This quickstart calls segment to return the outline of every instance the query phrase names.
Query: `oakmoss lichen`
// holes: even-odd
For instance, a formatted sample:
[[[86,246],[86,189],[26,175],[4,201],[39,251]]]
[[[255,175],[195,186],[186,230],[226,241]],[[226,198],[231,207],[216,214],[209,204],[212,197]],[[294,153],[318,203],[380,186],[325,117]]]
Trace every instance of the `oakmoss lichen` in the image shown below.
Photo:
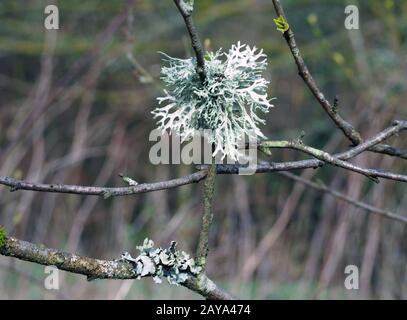
[[[151,112],[158,120],[157,125],[164,132],[168,130],[178,135],[182,142],[204,135],[209,145],[214,145],[213,156],[220,155],[222,160],[227,156],[232,160],[237,161],[245,156],[241,150],[242,144],[248,140],[257,142],[258,138],[266,138],[258,126],[266,123],[261,114],[267,113],[272,106],[268,97],[267,91],[269,82],[262,75],[267,66],[267,58],[263,51],[237,42],[226,52],[221,49],[215,52],[208,52],[205,56],[205,67],[206,79],[203,83],[197,73],[195,58],[183,59],[174,58],[164,54],[166,65],[162,67],[161,78],[165,84],[164,96],[158,98],[159,106]]]
[[[4,247],[2,246],[5,246],[7,238],[4,228],[0,225],[0,249]]]

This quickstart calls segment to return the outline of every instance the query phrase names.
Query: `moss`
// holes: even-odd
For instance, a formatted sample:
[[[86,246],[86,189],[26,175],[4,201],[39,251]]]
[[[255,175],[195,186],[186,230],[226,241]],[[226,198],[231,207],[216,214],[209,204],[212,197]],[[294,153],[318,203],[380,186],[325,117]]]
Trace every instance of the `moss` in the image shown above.
[[[7,237],[4,229],[0,224],[0,250],[6,243]]]

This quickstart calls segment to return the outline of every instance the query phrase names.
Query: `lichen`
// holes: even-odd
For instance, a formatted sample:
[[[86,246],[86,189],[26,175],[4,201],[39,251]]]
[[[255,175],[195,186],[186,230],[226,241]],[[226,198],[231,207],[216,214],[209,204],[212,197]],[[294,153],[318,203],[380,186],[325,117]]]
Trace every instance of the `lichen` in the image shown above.
[[[7,239],[7,237],[4,229],[3,226],[0,225],[0,249],[1,249],[5,246]]]
[[[221,155],[222,159],[226,156],[235,161],[242,157],[242,153],[239,147],[242,141],[255,141],[259,138],[266,138],[258,126],[266,123],[258,114],[267,113],[272,105],[267,95],[268,81],[261,76],[267,65],[266,55],[255,47],[252,48],[239,42],[224,53],[221,49],[216,52],[208,52],[205,57],[205,65],[206,79],[203,84],[196,72],[195,59],[180,59],[166,56],[167,65],[162,68],[162,79],[166,85],[165,96],[157,98],[160,106],[153,111],[154,118],[158,118],[157,126],[164,131],[169,130],[179,135],[183,141],[190,140],[199,132],[204,134],[208,143],[215,145],[213,156]]]
[[[180,3],[180,5],[184,11],[188,14],[191,14],[193,11],[194,4],[194,0],[181,0]]]
[[[203,274],[201,274],[197,276],[197,285],[198,289],[203,291],[210,292],[216,289],[216,286],[212,280],[211,280]]]
[[[151,240],[146,238],[143,243],[143,245],[137,247],[141,254],[134,259],[128,252],[122,254],[121,260],[131,263],[137,279],[141,279],[143,277],[151,276],[156,283],[162,283],[162,278],[166,278],[169,283],[172,284],[178,285],[186,281],[191,276],[195,276],[199,274],[201,270],[201,267],[195,265],[195,261],[185,252],[176,250],[176,242],[172,241],[170,246],[168,249],[154,248],[154,242]]]

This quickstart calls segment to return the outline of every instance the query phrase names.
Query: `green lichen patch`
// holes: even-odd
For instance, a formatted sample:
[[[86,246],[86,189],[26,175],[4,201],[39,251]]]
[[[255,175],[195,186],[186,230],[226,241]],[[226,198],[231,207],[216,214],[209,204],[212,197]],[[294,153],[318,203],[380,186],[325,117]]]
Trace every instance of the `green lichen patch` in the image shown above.
[[[0,225],[0,249],[4,246],[5,246],[7,238],[4,228]]]
[[[277,27],[277,30],[283,33],[287,31],[289,29],[289,25],[288,23],[284,17],[280,15],[278,18],[274,19],[273,19]]]

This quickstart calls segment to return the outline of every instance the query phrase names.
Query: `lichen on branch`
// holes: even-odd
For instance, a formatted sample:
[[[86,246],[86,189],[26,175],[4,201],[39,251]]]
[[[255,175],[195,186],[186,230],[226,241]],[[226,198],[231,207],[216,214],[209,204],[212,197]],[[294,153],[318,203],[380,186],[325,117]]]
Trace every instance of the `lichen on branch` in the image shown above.
[[[202,268],[195,265],[195,261],[185,252],[176,250],[176,242],[172,241],[170,246],[168,249],[158,248],[154,248],[154,242],[146,237],[142,245],[137,247],[141,254],[134,259],[128,252],[122,254],[121,260],[131,263],[135,267],[133,269],[137,279],[141,279],[143,277],[151,276],[156,283],[162,283],[162,278],[166,278],[169,283],[177,285],[184,283],[190,276],[195,276],[199,274]]]
[[[0,250],[6,243],[7,237],[4,229],[3,226],[0,225]]]
[[[239,144],[243,139],[255,141],[259,138],[265,138],[259,127],[260,124],[265,124],[265,120],[260,117],[258,113],[267,113],[272,105],[267,94],[268,81],[263,78],[262,73],[266,68],[267,64],[266,55],[255,47],[251,48],[239,42],[223,53],[222,48],[216,52],[207,52],[205,59],[206,80],[202,83],[196,71],[196,58],[184,59],[174,58],[164,54],[167,65],[162,68],[162,79],[166,85],[165,96],[157,98],[161,106],[153,110],[154,118],[158,118],[157,126],[164,131],[169,130],[178,134],[183,141],[190,140],[198,131],[209,130],[204,132],[209,144],[214,144],[213,156],[221,155],[222,159],[227,155],[233,160],[238,160],[242,153],[239,149]]]

